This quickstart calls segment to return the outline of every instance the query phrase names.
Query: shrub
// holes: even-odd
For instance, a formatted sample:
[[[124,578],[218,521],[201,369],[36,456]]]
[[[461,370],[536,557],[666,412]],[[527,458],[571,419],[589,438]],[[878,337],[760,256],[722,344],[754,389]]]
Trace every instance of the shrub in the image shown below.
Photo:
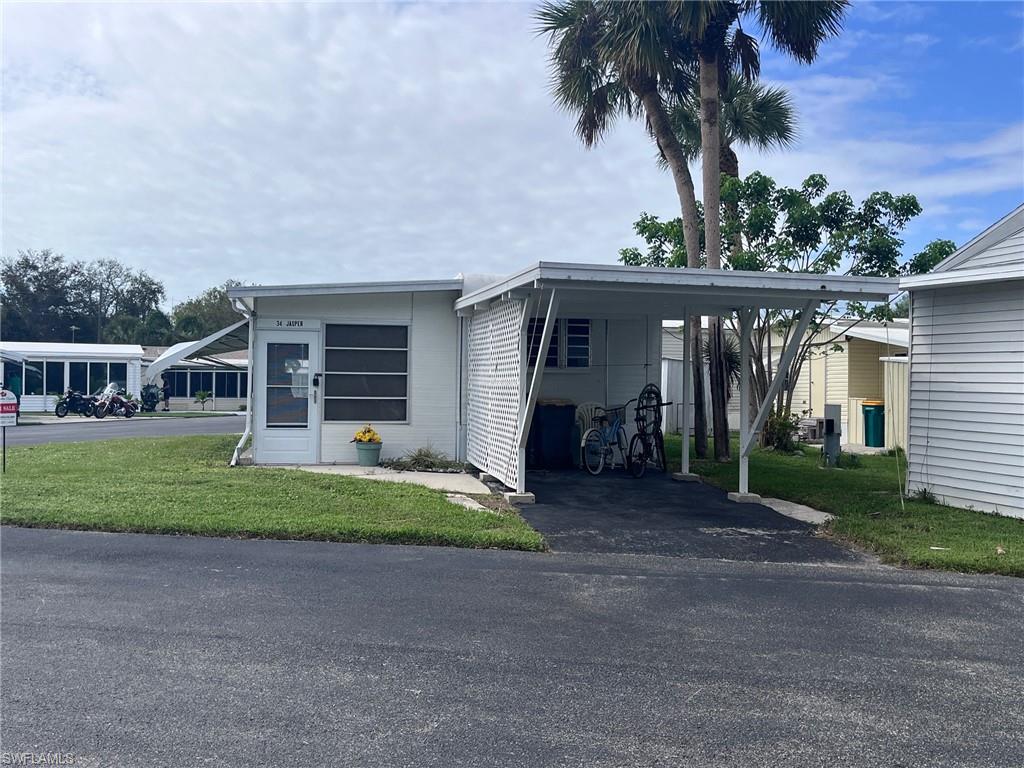
[[[194,402],[200,404],[204,412],[205,410],[205,404],[210,401],[212,397],[212,393],[204,390],[200,390],[195,392],[195,397]]]
[[[931,489],[923,486],[914,491],[911,496],[914,500],[925,503],[932,504],[938,504],[937,499]]]
[[[769,446],[779,451],[792,452],[797,449],[796,436],[799,430],[799,419],[791,413],[773,413],[769,414],[763,430],[763,440],[765,447]]]

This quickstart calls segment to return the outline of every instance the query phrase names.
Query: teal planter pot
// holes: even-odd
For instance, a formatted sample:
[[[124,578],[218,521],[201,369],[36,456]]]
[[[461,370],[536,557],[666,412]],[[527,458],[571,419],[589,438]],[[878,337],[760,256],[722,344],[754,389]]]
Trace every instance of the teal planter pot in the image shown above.
[[[382,445],[381,443],[356,443],[358,459],[358,465],[368,467],[377,466],[379,462]]]

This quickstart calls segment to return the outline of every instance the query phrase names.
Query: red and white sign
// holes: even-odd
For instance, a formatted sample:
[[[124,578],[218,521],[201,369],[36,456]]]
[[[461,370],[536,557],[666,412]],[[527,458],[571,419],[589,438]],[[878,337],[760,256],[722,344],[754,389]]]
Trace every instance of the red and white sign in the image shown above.
[[[15,426],[17,422],[17,416],[18,404],[17,399],[14,393],[5,389],[0,389],[0,427]]]

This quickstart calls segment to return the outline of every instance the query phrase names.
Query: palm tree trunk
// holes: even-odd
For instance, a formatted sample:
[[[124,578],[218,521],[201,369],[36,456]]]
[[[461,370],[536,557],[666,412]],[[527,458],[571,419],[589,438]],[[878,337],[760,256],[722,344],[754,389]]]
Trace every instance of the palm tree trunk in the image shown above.
[[[699,83],[700,91],[702,159],[706,261],[709,269],[721,269],[720,200],[720,130],[719,126],[720,104],[719,69],[717,55],[701,54],[700,59]],[[722,321],[720,317],[711,317],[710,322],[710,375],[715,459],[728,462],[730,456],[727,393],[727,376]]]
[[[694,185],[686,156],[673,130],[662,100],[656,89],[651,87],[636,91],[644,107],[649,127],[660,150],[671,170],[680,202],[688,268],[700,268],[700,248],[697,210]],[[704,373],[700,317],[691,319],[693,334],[691,338],[694,418],[694,430],[695,454],[699,459],[707,456],[707,423],[705,411]]]

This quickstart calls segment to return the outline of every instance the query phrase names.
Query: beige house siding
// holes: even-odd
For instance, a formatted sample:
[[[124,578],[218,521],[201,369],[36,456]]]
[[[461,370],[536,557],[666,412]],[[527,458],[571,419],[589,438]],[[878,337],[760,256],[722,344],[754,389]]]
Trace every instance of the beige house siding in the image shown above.
[[[908,358],[887,358],[883,362],[884,399],[886,404],[885,417],[885,445],[886,449],[900,448],[907,449],[907,428]]]

